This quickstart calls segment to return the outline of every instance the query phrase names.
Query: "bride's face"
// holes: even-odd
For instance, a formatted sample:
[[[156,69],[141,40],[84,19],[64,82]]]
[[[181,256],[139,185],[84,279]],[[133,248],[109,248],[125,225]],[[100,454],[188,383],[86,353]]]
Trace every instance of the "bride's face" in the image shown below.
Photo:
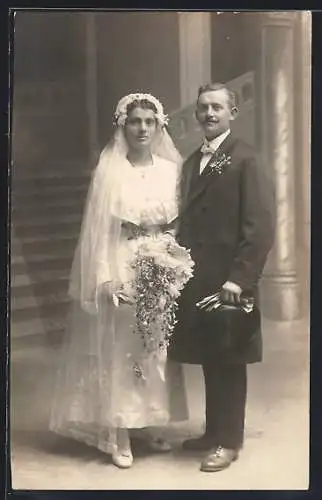
[[[144,109],[137,107],[130,111],[126,122],[124,131],[127,142],[130,149],[141,150],[149,149],[155,137],[157,130],[157,123],[153,109]]]

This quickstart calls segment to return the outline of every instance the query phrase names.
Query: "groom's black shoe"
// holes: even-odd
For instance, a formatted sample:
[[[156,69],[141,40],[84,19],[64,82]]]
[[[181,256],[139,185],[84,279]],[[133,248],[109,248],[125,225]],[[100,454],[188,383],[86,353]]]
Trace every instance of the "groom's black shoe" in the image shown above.
[[[211,449],[214,445],[214,444],[210,437],[206,435],[204,435],[198,438],[192,438],[184,441],[182,445],[182,446],[184,450],[195,451],[206,451]]]
[[[215,472],[223,470],[229,467],[232,463],[238,459],[238,450],[231,449],[227,449],[220,446],[212,449],[204,459],[201,464],[200,470],[204,472]]]

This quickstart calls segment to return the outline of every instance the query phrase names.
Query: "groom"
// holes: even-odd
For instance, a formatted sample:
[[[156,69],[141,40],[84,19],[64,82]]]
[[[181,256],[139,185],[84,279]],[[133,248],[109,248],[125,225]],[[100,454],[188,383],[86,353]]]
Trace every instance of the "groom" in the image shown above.
[[[237,113],[234,94],[221,84],[207,84],[199,89],[196,112],[196,117],[204,132],[204,144],[188,158],[184,164],[181,186],[181,214],[179,219],[178,242],[190,250],[195,263],[194,275],[181,295],[177,317],[178,321],[169,349],[169,359],[183,363],[202,365],[204,377],[206,398],[206,428],[203,436],[185,441],[182,446],[187,450],[203,450],[207,452],[201,464],[201,471],[212,472],[224,469],[237,459],[244,440],[244,425],[247,385],[247,364],[262,361],[262,341],[260,327],[245,350],[232,354],[217,341],[221,332],[211,330],[211,321],[205,321],[212,314],[195,306],[206,297],[219,293],[222,303],[239,305],[246,294],[258,300],[258,284],[269,252],[273,244],[274,230],[274,199],[272,186],[256,160],[255,153],[249,145],[234,136],[229,127]],[[211,298],[207,306],[214,304]]]

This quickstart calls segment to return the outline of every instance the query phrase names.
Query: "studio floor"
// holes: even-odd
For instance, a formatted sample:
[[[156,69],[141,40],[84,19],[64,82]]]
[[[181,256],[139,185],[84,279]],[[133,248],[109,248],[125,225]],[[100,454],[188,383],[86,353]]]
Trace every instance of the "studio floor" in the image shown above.
[[[204,398],[200,367],[185,366],[185,375],[189,399],[190,421],[170,428],[167,435],[174,447],[173,451],[162,455],[147,453],[141,448],[134,449],[135,459],[132,469],[120,470],[113,466],[108,456],[81,444],[54,435],[47,431],[48,417],[57,353],[54,347],[21,346],[13,348],[11,358],[11,464],[13,489],[36,490],[75,490],[164,489],[225,490],[307,489],[309,482],[309,344],[307,321],[278,323],[265,321],[264,327],[265,358],[263,363],[249,367],[249,390],[247,410],[245,446],[238,461],[225,471],[209,474],[198,471],[203,454],[184,452],[181,448],[181,441],[189,436],[201,434],[203,426]]]

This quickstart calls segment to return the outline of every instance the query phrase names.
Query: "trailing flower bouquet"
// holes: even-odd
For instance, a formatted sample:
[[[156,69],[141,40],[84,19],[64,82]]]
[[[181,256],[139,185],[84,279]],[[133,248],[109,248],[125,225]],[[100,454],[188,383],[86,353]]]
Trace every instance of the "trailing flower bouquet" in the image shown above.
[[[131,286],[136,304],[136,316],[135,333],[141,336],[143,343],[143,350],[146,354],[160,350],[166,350],[176,322],[175,315],[177,307],[177,300],[184,286],[192,276],[194,263],[188,250],[180,246],[172,236],[160,233],[152,236],[142,236],[136,239],[136,251],[130,265],[134,272],[134,277]]]

